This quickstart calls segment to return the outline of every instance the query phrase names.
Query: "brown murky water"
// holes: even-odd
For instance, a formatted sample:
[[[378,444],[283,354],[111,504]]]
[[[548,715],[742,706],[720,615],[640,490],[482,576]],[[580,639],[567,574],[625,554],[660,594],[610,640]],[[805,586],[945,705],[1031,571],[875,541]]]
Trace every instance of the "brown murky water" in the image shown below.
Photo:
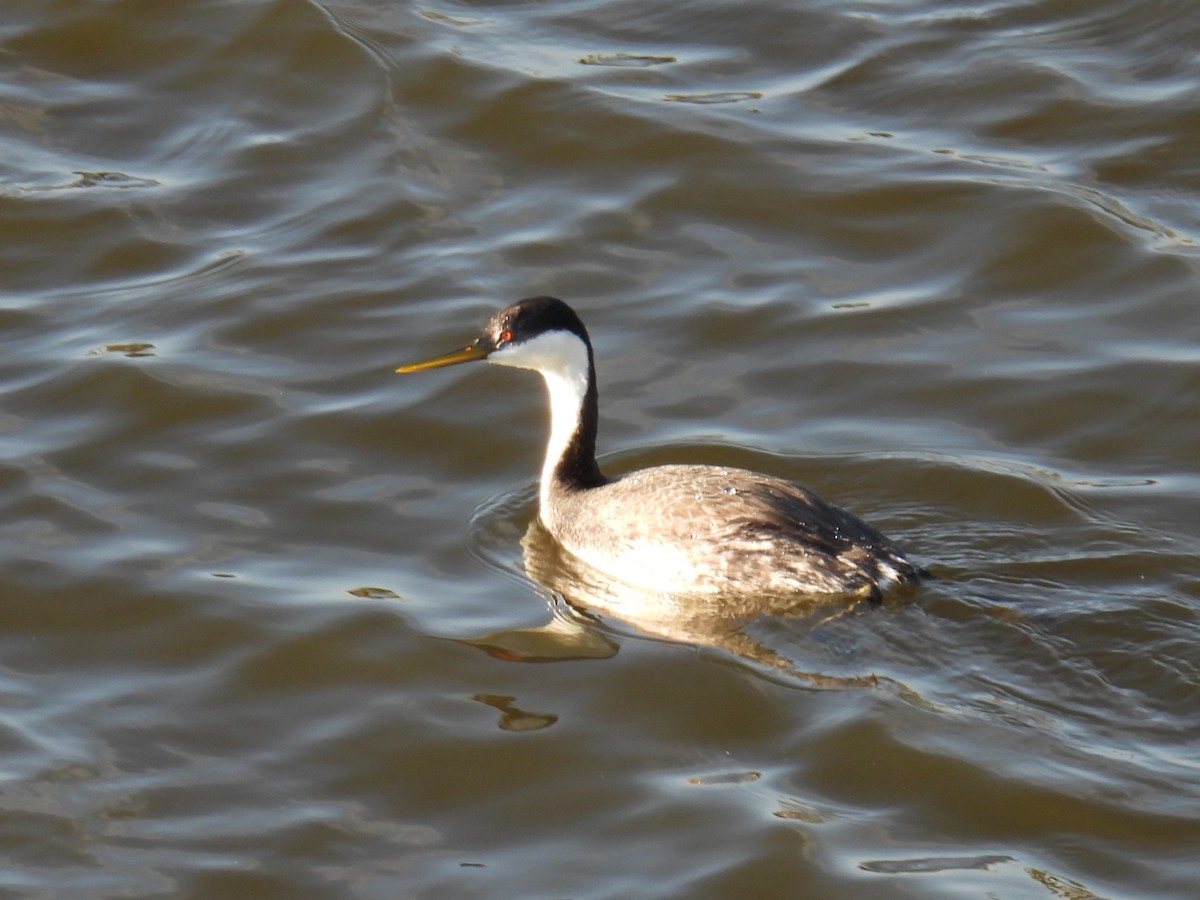
[[[1200,67],[1200,9],[1186,4],[1100,3],[458,3],[8,0],[0,17],[0,700],[0,897],[372,898],[1195,897],[1200,889],[1200,414]],[[529,527],[544,432],[543,392],[535,377],[483,367],[399,378],[391,368],[469,337],[494,307],[530,293],[558,293],[580,309],[597,343],[605,464],[614,470],[671,460],[740,464],[800,481],[875,522],[941,575],[939,582],[861,615],[764,618],[719,641],[700,631],[667,639],[628,617],[587,618],[525,574],[525,558],[554,562]]]

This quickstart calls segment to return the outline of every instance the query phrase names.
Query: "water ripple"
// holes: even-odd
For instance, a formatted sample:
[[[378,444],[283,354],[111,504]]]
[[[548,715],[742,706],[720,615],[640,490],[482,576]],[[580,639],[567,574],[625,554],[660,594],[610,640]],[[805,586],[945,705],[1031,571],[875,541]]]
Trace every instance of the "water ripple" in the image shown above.
[[[0,27],[0,322],[7,339],[0,367],[0,744],[4,748],[0,891],[17,896],[792,896],[800,883],[812,896],[1191,896],[1195,880],[1198,584],[1196,362],[1196,15],[1160,3],[1003,3],[650,5],[622,0],[471,6],[451,3],[65,4],[13,0]],[[463,342],[500,303],[537,292],[563,294],[583,312],[597,347],[605,466],[618,469],[677,460],[752,466],[808,485],[893,532],[940,576],[924,590],[857,615],[766,617],[720,636],[648,634],[629,616],[584,614],[526,572],[545,417],[538,381],[488,366],[398,380],[397,363]]]

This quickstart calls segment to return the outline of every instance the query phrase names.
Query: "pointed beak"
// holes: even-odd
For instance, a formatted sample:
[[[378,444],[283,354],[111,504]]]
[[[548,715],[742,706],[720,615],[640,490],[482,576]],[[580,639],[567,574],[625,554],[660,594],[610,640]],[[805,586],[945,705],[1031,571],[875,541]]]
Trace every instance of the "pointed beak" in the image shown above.
[[[484,338],[480,338],[471,344],[463,348],[419,362],[398,367],[393,371],[403,374],[450,366],[484,359],[494,350]]]

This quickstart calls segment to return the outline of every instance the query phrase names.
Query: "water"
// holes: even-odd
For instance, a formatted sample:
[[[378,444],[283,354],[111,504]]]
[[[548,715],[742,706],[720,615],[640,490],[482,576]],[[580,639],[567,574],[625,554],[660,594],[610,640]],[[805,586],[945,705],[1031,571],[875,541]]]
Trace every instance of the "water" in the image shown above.
[[[1200,578],[1197,275],[1200,12],[1180,3],[943,3],[462,4],[10,0],[0,23],[0,449],[0,897],[57,897],[1196,897],[1200,827]],[[879,525],[942,578],[867,614],[764,619],[731,636],[665,640],[622,618],[587,619],[529,579],[523,566],[546,415],[536,378],[483,366],[401,378],[392,367],[465,342],[496,306],[532,293],[558,293],[582,311],[597,344],[606,467],[689,461],[744,465],[803,482]]]

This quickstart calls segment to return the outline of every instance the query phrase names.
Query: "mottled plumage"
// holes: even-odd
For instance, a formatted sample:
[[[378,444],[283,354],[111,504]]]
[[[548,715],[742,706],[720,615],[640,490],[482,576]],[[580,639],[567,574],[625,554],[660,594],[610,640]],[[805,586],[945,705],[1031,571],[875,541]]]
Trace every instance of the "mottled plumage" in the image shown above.
[[[587,563],[643,588],[721,594],[850,593],[874,597],[877,589],[913,580],[917,571],[885,536],[859,519],[792,483],[743,469],[693,465],[669,465],[639,470],[597,487],[580,490],[561,484],[550,490],[550,502],[541,509],[542,522],[564,547]],[[619,510],[636,510],[634,515],[621,514]]]

